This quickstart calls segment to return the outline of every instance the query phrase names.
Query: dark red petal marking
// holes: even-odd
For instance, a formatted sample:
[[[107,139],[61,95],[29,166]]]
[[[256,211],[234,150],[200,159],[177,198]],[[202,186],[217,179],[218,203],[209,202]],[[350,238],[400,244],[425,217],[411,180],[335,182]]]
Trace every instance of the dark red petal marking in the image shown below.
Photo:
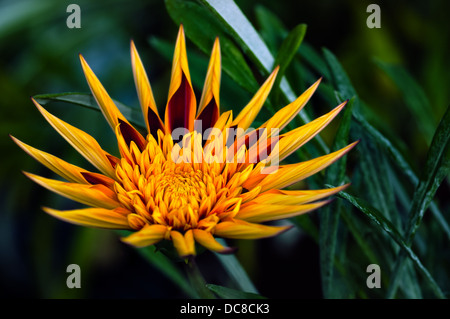
[[[177,128],[185,128],[189,130],[193,129],[193,118],[189,115],[192,114],[191,108],[193,96],[193,91],[183,72],[180,86],[176,92],[172,96],[169,102],[167,107],[168,115],[168,120],[169,130],[172,131]]]
[[[157,141],[158,137],[157,133],[159,129],[163,132],[165,131],[163,122],[161,120],[158,115],[154,112],[152,108],[148,107],[148,111],[147,116],[150,129],[150,132]]]
[[[247,134],[245,134],[245,144],[248,150],[257,143],[258,143],[259,139],[262,135],[265,129],[266,128],[258,128],[260,129],[256,129]]]
[[[257,159],[257,162],[259,162],[269,157],[273,149],[271,148],[274,146],[284,137],[282,136],[278,136],[278,139],[276,139],[268,138],[266,141],[266,147],[261,146],[263,145],[258,145],[258,149],[259,151]]]
[[[105,154],[111,165],[115,170],[116,165],[121,161],[118,158],[109,154]]]
[[[237,130],[237,125],[234,125],[226,129],[227,134],[226,138],[227,138],[226,146],[229,147],[231,147],[234,143],[235,142],[237,137],[237,133],[236,128]]]
[[[210,102],[208,104],[197,117],[197,120],[201,120],[202,126],[202,130],[204,131],[214,126],[214,125],[217,121],[219,117],[219,109],[216,102],[214,98],[212,98]]]
[[[126,145],[130,145],[131,141],[134,141],[139,149],[142,151],[145,149],[147,142],[137,130],[129,124],[119,119],[120,127],[119,125],[119,130],[120,130],[125,141]]]
[[[110,178],[98,173],[86,172],[81,172],[82,175],[86,181],[90,184],[94,185],[101,184],[111,189],[115,188],[114,187],[114,182],[115,181]]]

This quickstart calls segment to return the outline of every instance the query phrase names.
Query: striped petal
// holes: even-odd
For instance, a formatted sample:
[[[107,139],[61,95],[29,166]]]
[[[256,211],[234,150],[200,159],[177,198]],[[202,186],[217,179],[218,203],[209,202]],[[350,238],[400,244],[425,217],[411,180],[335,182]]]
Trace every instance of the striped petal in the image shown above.
[[[55,156],[32,147],[22,142],[15,137],[11,136],[11,137],[15,143],[31,156],[51,170],[68,181],[82,184],[87,182],[81,173],[87,172],[87,171],[79,167],[66,162],[63,160]]]
[[[196,100],[190,77],[187,58],[185,42],[185,37],[183,27],[181,26],[178,34],[173,61],[171,78],[168,97],[168,102],[166,107],[165,118],[166,131],[169,132],[177,128],[185,128],[192,132],[194,128],[194,122],[196,110]]]
[[[167,226],[161,225],[149,225],[147,224],[140,230],[131,234],[128,237],[122,238],[122,241],[128,244],[132,245],[136,247],[143,247],[152,245],[162,240],[166,237],[168,230]]]
[[[251,222],[257,223],[276,220],[294,217],[311,211],[323,206],[330,201],[323,201],[321,202],[313,203],[301,205],[283,205],[285,204],[272,205],[265,203],[249,203],[241,208],[236,217],[236,218]]]
[[[300,127],[280,136],[279,139],[279,161],[284,159],[310,140],[325,128],[336,116],[344,107],[348,101],[345,101],[328,113]]]
[[[351,184],[346,184],[341,186],[333,188],[316,190],[282,190],[272,189],[261,194],[252,201],[252,203],[255,203],[271,205],[277,204],[282,205],[298,205],[312,202],[326,197],[331,196],[347,188]]]
[[[219,39],[216,37],[213,48],[204,85],[202,95],[199,104],[198,114],[196,119],[202,121],[202,129],[205,130],[214,126],[220,115],[220,101],[219,96],[221,72],[221,60]]]
[[[146,140],[133,126],[126,122],[119,120],[119,125],[118,126],[125,143],[129,147],[131,144],[131,142],[134,142],[141,152],[142,151],[144,150],[147,144]]]
[[[265,82],[260,88],[251,100],[239,114],[234,120],[231,124],[231,126],[236,125],[244,130],[247,130],[253,122],[263,105],[266,100],[275,81],[276,76],[279,70],[279,67],[276,67],[275,69]]]
[[[82,226],[111,229],[130,229],[126,217],[129,211],[122,207],[111,210],[102,208],[90,208],[62,211],[44,207],[43,210],[47,213],[61,220]]]
[[[170,231],[170,235],[172,239],[174,246],[176,249],[180,257],[184,258],[186,257],[195,255],[195,244],[193,232],[192,230],[188,230],[183,236],[180,232],[176,231]]]
[[[214,235],[221,237],[235,239],[255,239],[269,237],[277,235],[293,227],[290,226],[269,226],[252,223],[237,219],[232,220],[234,221],[224,221],[217,224],[214,229]]]
[[[357,141],[336,152],[307,161],[295,164],[280,166],[276,172],[272,174],[267,174],[264,179],[257,184],[257,185],[262,187],[262,192],[271,189],[281,189],[308,177],[330,165],[343,156],[355,146],[359,142]],[[248,179],[244,185],[245,189],[251,189],[253,185],[253,178]]]
[[[84,157],[92,164],[103,173],[109,177],[114,178],[115,172],[110,159],[114,157],[103,150],[92,136],[59,119],[48,112],[32,98],[32,100],[38,109],[44,117],[62,137],[63,137]]]
[[[69,183],[51,179],[48,179],[40,176],[25,172],[24,174],[32,180],[42,186],[52,191],[70,199],[87,205],[102,208],[113,209],[122,205],[117,201],[115,192],[103,185],[93,185],[85,184]]]
[[[158,113],[156,104],[147,74],[144,67],[135,45],[133,41],[131,41],[130,46],[132,66],[133,74],[138,96],[143,113],[146,119],[147,108],[150,107],[157,115]]]
[[[126,118],[123,116],[106,91],[85,60],[80,53],[80,59],[85,76],[91,91],[93,95],[103,114],[108,122],[114,131],[119,119],[125,122],[127,122]]]
[[[280,110],[270,119],[266,123],[261,126],[261,128],[267,128],[268,133],[270,137],[270,129],[276,128],[280,131],[297,115],[310,99],[316,90],[322,80],[320,79],[317,81],[294,101]]]
[[[115,180],[112,179],[104,175],[97,173],[89,172],[85,171],[87,172],[82,172],[81,174],[86,181],[87,182],[92,185],[96,185],[99,184],[103,185],[112,190],[114,189],[114,186]]]
[[[212,233],[199,229],[193,229],[193,233],[195,241],[199,243],[199,244],[212,251],[225,254],[234,252],[235,250],[234,248],[226,247],[219,243],[211,234]]]

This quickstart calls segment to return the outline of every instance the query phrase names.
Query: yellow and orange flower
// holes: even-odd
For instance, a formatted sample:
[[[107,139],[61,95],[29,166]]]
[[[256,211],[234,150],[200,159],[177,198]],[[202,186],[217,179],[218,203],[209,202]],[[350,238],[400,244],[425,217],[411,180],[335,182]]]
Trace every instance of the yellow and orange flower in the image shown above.
[[[125,229],[135,231],[122,241],[138,247],[152,245],[163,240],[171,240],[180,257],[196,255],[195,242],[215,252],[226,253],[232,250],[215,240],[214,236],[241,239],[254,239],[277,235],[290,227],[267,225],[261,223],[292,217],[324,206],[328,201],[323,199],[338,192],[347,186],[318,190],[287,190],[283,189],[316,173],[346,154],[356,143],[330,154],[297,164],[277,165],[281,161],[316,135],[341,111],[345,103],[305,125],[280,135],[278,134],[298,113],[308,101],[318,86],[320,79],[294,101],[280,110],[268,121],[256,129],[250,127],[267,98],[278,72],[277,67],[254,96],[235,118],[231,111],[220,113],[219,94],[221,71],[220,45],[217,38],[214,44],[203,90],[198,107],[191,82],[186,52],[184,30],[180,27],[175,49],[168,98],[163,121],[158,111],[149,81],[135,46],[131,42],[131,59],[136,88],[147,128],[147,135],[142,135],[121,113],[81,55],[81,64],[91,91],[107,121],[116,133],[120,157],[114,156],[103,150],[95,139],[86,133],[52,115],[34,100],[34,104],[49,123],[84,157],[98,169],[100,173],[88,171],[26,144],[13,137],[14,141],[30,155],[66,180],[60,181],[26,173],[29,178],[46,188],[90,207],[66,211],[44,208],[47,213],[65,221],[84,226],[113,229]],[[202,124],[200,130],[196,123]]]

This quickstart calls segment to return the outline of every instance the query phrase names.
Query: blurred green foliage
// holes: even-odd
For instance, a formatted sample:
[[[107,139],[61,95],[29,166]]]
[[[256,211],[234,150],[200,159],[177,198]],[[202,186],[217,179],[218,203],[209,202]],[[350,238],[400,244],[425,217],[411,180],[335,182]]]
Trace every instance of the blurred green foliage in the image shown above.
[[[440,145],[433,136],[450,102],[450,28],[446,14],[450,8],[446,1],[380,1],[382,26],[379,30],[366,28],[368,1],[261,1],[239,0],[237,4],[258,32],[274,58],[292,59],[284,72],[292,90],[297,95],[320,77],[324,79],[318,91],[295,124],[320,116],[343,100],[352,98],[350,111],[336,119],[321,135],[322,142],[311,141],[292,160],[309,158],[356,139],[362,140],[346,161],[298,186],[316,188],[352,180],[348,201],[340,198],[326,209],[292,220],[299,227],[279,237],[252,242],[232,242],[239,247],[237,257],[260,293],[271,298],[301,297],[374,298],[386,297],[388,289],[397,297],[437,297],[422,270],[407,257],[403,268],[395,265],[400,246],[406,252],[410,246],[428,273],[447,296],[450,288],[449,186],[448,177],[437,190],[422,185],[435,175],[426,173],[437,163],[443,167],[448,163],[448,151],[433,163]],[[129,40],[134,40],[146,67],[159,109],[165,106],[170,75],[171,57],[179,21],[184,23],[188,39],[188,55],[195,91],[200,92],[215,31],[220,34],[224,67],[221,95],[222,109],[240,110],[268,74],[255,52],[247,51],[244,45],[202,1],[110,1],[2,0],[0,4],[0,122],[0,146],[3,151],[0,185],[0,278],[1,296],[50,298],[99,297],[187,297],[187,290],[168,278],[177,272],[178,264],[163,277],[160,271],[168,268],[162,259],[150,264],[136,251],[120,242],[117,233],[83,228],[63,223],[43,213],[40,206],[68,209],[79,206],[33,184],[19,171],[24,170],[48,177],[56,177],[23,152],[8,138],[10,134],[33,146],[87,168],[88,164],[45,122],[28,98],[38,94],[89,91],[77,56],[81,52],[112,97],[126,105],[138,108],[129,55]],[[51,102],[46,107],[54,114],[93,135],[107,151],[117,154],[113,134],[99,112],[62,102]],[[208,281],[217,291],[228,292],[215,284],[239,290],[239,281],[228,280],[230,265],[205,252],[198,262]],[[82,270],[82,289],[69,290],[65,285],[67,264],[78,263]],[[382,289],[367,289],[365,268],[371,263],[379,263],[382,270]],[[276,88],[258,120],[263,121],[286,102],[286,93]],[[81,9],[81,30],[66,27],[67,5],[77,3]],[[407,243],[408,222],[415,211],[421,223],[413,242]],[[426,214],[419,209],[428,195],[435,200]],[[394,278],[399,278],[399,293],[390,285]],[[301,23],[307,25],[306,34],[298,34]]]

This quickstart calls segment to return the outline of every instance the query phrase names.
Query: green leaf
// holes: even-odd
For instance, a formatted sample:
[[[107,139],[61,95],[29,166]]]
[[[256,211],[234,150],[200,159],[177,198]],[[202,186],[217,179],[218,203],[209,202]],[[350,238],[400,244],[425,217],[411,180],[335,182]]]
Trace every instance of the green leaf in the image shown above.
[[[376,65],[382,69],[393,81],[401,92],[406,105],[412,112],[415,116],[416,122],[424,135],[428,143],[432,140],[435,124],[432,116],[432,109],[425,93],[422,89],[408,72],[408,71],[399,65],[395,65],[384,62],[378,59],[375,60]]]
[[[330,80],[331,78],[330,72],[329,72],[327,64],[324,60],[309,43],[305,42],[304,41],[302,45],[299,49],[299,54],[301,57],[303,59],[324,78]]]
[[[281,43],[288,33],[285,27],[279,18],[275,14],[265,7],[258,4],[255,8],[255,17],[259,28],[259,32],[263,38],[270,48],[272,52],[276,52]]]
[[[78,105],[101,112],[101,111],[92,94],[88,93],[70,92],[65,93],[47,94],[43,94],[32,96],[40,105],[45,105],[51,102],[66,102],[71,104]],[[120,102],[113,100],[113,101],[121,113],[133,124],[141,129],[145,129],[146,127],[142,114],[140,109],[136,109],[126,105]]]
[[[220,297],[224,299],[266,299],[266,298],[258,294],[246,292],[241,291],[221,286],[212,284],[206,284],[207,288],[209,289]]]
[[[450,134],[450,107],[448,107],[435,133],[429,150],[427,156],[425,167],[419,183],[414,194],[412,207],[410,213],[410,221],[407,242],[411,243],[425,212],[432,200],[437,190],[444,178],[448,177],[450,173],[450,158],[449,154]]]
[[[362,116],[357,107],[354,108],[353,116],[357,125],[364,129],[364,133],[368,134],[370,138],[383,148],[385,152],[398,167],[403,174],[407,177],[414,186],[418,185],[419,180],[412,168],[405,158],[395,145],[378,130],[374,127]],[[349,98],[356,96],[356,92],[349,79],[345,71],[335,56],[328,50],[324,48],[324,55],[331,70],[335,85],[339,90],[343,98]],[[438,208],[434,203],[431,203],[431,208],[432,212],[450,239],[450,228]],[[363,103],[356,103],[356,105],[360,105]],[[379,193],[383,191],[380,189]],[[372,185],[369,182],[368,185]],[[370,157],[371,153],[368,154]],[[377,176],[378,174],[372,175]],[[382,194],[379,196],[383,197]]]
[[[419,179],[413,170],[400,151],[379,131],[365,120],[361,115],[353,113],[353,116],[355,120],[355,123],[359,124],[371,138],[377,142],[377,144],[381,146],[390,158],[394,164],[398,167],[400,172],[406,176],[413,185],[418,185]],[[438,221],[441,226],[444,230],[448,238],[450,239],[450,228],[448,224],[442,214],[438,208],[435,203],[432,202],[430,206],[432,212],[435,217]]]
[[[255,293],[259,293],[255,287],[245,271],[242,267],[240,263],[237,259],[235,255],[227,255],[215,253],[215,255],[219,260],[224,267],[230,277],[238,287],[244,291]],[[216,238],[217,241],[223,245],[226,245],[225,241],[220,238]]]
[[[445,296],[438,285],[429,272],[421,262],[416,254],[412,250],[410,246],[406,243],[400,233],[392,223],[383,216],[383,214],[360,198],[351,195],[345,192],[340,192],[338,196],[345,199],[355,207],[369,217],[373,221],[391,237],[411,260],[427,281],[430,287],[438,298],[445,298]]]
[[[320,252],[321,268],[322,288],[325,298],[335,298],[339,297],[339,289],[334,289],[333,276],[335,255],[336,249],[337,233],[339,222],[340,202],[338,201],[328,205],[321,210],[320,215],[320,238],[319,242]],[[355,99],[355,97],[346,104],[342,120],[335,139],[332,149],[334,151],[340,149],[348,144],[348,138],[350,130],[352,109]],[[326,171],[326,175],[325,179],[328,184],[339,185],[343,184],[345,175],[346,161],[345,157],[337,163],[329,167]]]
[[[280,66],[276,81],[274,84],[274,88],[278,88],[283,77],[286,71],[292,60],[296,54],[303,40],[306,33],[307,26],[304,24],[299,24],[291,31],[283,42],[279,50],[275,59],[274,66]]]
[[[323,53],[326,61],[331,71],[332,78],[334,85],[337,89],[343,99],[350,99],[353,97],[358,97],[358,96],[348,76],[336,57],[332,52],[324,48]],[[358,110],[359,100],[357,100],[355,106],[355,112],[359,111]]]
[[[413,239],[426,211],[430,204],[437,190],[444,178],[448,177],[450,173],[450,158],[449,154],[450,146],[450,107],[448,107],[435,133],[429,150],[427,156],[425,167],[423,173],[414,193],[412,206],[409,215],[409,219],[408,228],[406,234],[406,245],[411,246]],[[388,297],[394,297],[398,283],[398,276],[402,271],[405,255],[403,252],[398,258],[394,267],[394,279],[391,284],[390,288],[388,292]]]

